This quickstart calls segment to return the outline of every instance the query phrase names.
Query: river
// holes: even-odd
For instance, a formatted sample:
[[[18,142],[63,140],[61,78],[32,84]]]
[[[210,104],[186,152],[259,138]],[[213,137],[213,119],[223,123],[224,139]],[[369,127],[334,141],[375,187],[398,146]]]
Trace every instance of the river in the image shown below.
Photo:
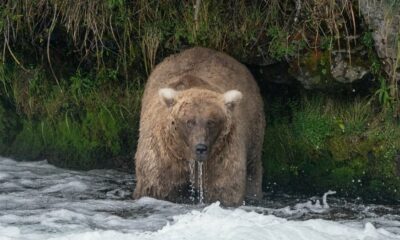
[[[135,201],[130,198],[134,187],[134,175],[111,170],[74,171],[57,168],[44,161],[32,162],[20,162],[0,157],[0,240],[41,240],[50,239],[81,240],[110,239],[114,240],[127,239],[131,240],[140,239],[189,239],[239,239],[248,240],[255,239],[286,240],[383,240],[400,239],[400,206],[363,204],[326,195],[326,202],[322,197],[304,198],[294,196],[266,197],[259,206],[242,206],[238,208],[225,208],[216,203],[205,205],[176,204],[149,198],[143,198]]]

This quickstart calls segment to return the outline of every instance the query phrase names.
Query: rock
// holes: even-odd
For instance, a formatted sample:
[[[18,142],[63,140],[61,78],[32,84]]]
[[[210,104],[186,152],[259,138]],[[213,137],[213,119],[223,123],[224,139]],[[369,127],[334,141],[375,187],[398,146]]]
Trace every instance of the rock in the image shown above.
[[[365,0],[363,1],[359,1],[359,9],[368,27],[372,32],[372,36],[374,40],[374,46],[378,55],[382,60],[385,66],[384,68],[387,74],[398,82],[400,79],[400,65],[399,61],[400,55],[400,38],[399,40],[400,32],[400,2],[385,0],[379,1]]]
[[[289,73],[307,89],[319,89],[323,90],[338,86],[337,83],[350,84],[362,79],[370,72],[370,67],[367,60],[368,56],[362,46],[358,45],[351,47],[351,52],[340,50],[329,52],[317,51],[307,53],[289,63]],[[375,48],[378,56],[382,61],[383,68],[392,84],[400,81],[400,2],[388,0],[377,1],[373,0],[366,0],[362,1],[358,1],[360,13],[364,19],[367,28],[362,31],[371,30]]]
[[[335,55],[331,64],[331,73],[333,78],[337,81],[343,83],[351,83],[355,81],[363,78],[369,71],[365,66],[359,65],[353,63],[351,64],[349,59],[346,59],[347,54],[338,53],[340,54]]]
[[[290,63],[289,72],[293,77],[297,80],[307,89],[321,88],[325,88],[329,81],[326,75],[326,68],[324,63],[326,58],[322,52],[318,51],[316,52],[312,52],[305,55],[301,56]]]
[[[364,76],[370,72],[364,58],[365,52],[361,49],[353,49],[353,50],[350,56],[345,52],[336,51],[331,53],[327,52],[313,52],[305,55],[291,62],[289,70],[290,74],[302,84],[307,89],[327,89],[342,83],[346,84],[355,82],[364,78]]]

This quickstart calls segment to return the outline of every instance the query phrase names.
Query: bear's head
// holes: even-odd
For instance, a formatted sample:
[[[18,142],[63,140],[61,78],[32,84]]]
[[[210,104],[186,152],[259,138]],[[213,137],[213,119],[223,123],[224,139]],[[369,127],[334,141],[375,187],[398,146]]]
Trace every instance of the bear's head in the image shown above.
[[[230,131],[232,124],[231,119],[236,107],[240,102],[242,98],[242,93],[236,90],[231,90],[222,94],[213,91],[195,88],[181,91],[177,91],[171,88],[163,88],[159,90],[159,95],[169,112],[167,126],[170,135],[179,138],[179,142],[182,142],[185,154],[187,154],[186,159],[193,159],[197,161],[206,161],[214,151],[217,151],[219,144]]]

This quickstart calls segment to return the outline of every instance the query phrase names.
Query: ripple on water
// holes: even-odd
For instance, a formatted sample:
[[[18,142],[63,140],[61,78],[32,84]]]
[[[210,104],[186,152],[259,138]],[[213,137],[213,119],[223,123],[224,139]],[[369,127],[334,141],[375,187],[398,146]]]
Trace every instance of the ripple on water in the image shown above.
[[[384,240],[400,239],[400,210],[395,206],[367,205],[349,203],[344,200],[328,197],[329,206],[322,197],[297,199],[291,196],[269,197],[259,206],[243,206],[239,208],[221,208],[218,203],[207,205],[192,205],[178,204],[147,198],[143,198],[135,201],[131,199],[134,182],[132,175],[111,170],[94,170],[87,172],[65,170],[49,165],[46,161],[34,162],[17,162],[10,159],[0,158],[0,239],[26,239],[30,240],[53,239],[131,239],[275,239],[340,240],[359,239]]]

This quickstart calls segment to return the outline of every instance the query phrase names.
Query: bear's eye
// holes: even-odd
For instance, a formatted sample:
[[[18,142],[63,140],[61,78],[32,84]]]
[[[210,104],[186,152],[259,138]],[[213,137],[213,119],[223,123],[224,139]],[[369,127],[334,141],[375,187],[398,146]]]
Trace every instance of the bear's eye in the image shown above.
[[[208,120],[207,123],[207,127],[211,127],[210,128],[215,126],[216,122],[215,124],[215,121],[211,120]]]
[[[195,121],[193,120],[188,120],[187,123],[186,122],[188,128],[193,128],[195,124]]]

